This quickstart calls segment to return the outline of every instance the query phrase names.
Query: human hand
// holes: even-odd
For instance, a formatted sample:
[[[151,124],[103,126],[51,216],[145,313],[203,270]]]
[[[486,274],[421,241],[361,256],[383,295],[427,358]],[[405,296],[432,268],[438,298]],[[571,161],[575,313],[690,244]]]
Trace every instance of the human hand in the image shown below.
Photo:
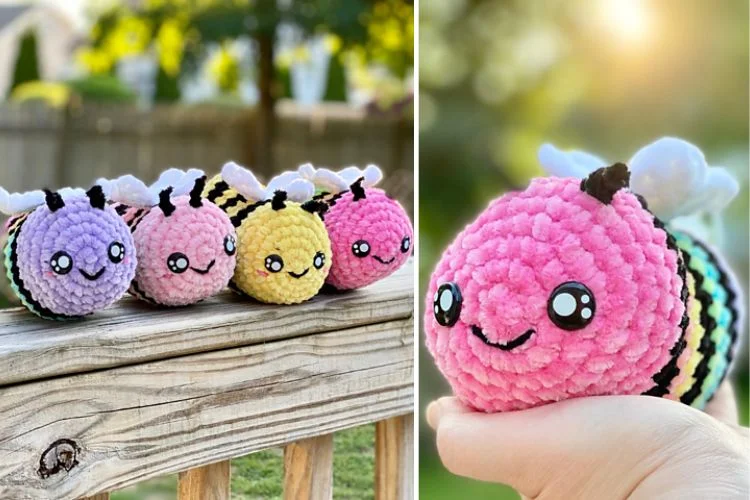
[[[750,460],[750,436],[748,429],[737,424],[737,410],[731,386],[725,381],[704,413],[686,405],[665,399],[645,396],[604,396],[574,399],[521,411],[491,414],[478,413],[466,408],[455,398],[442,398],[430,404],[427,410],[427,421],[437,433],[438,452],[445,467],[454,474],[485,481],[509,484],[526,497],[537,499],[655,499],[747,499],[750,494],[748,467]]]

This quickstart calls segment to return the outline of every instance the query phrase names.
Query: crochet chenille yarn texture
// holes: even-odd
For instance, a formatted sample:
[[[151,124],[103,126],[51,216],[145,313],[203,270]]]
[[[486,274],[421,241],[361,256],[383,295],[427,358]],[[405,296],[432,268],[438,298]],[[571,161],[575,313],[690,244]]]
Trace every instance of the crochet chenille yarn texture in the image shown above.
[[[46,319],[64,319],[86,315],[110,305],[124,294],[134,276],[137,262],[133,240],[128,228],[111,207],[105,205],[101,197],[101,208],[94,207],[87,196],[65,200],[64,205],[54,210],[44,205],[11,220],[8,239],[4,252],[6,269],[13,289],[21,301],[29,310]]]
[[[169,216],[158,206],[148,209],[144,209],[119,205],[118,209],[132,229],[138,257],[138,265],[135,278],[130,289],[133,295],[148,302],[169,306],[183,306],[198,302],[214,295],[226,287],[234,272],[237,242],[235,231],[227,215],[218,207],[207,200],[200,200],[200,206],[192,206],[190,196],[182,195],[170,199]]]
[[[715,258],[694,248],[696,243],[684,235],[676,241],[632,192],[619,188],[607,202],[590,195],[579,179],[535,178],[524,192],[509,193],[494,202],[453,241],[438,263],[429,283],[424,321],[427,347],[458,397],[469,406],[486,412],[518,410],[572,397],[611,394],[646,394],[668,397],[702,408],[725,374],[736,332],[737,311],[733,307],[734,294],[726,269],[721,268]],[[711,309],[717,320],[707,321],[701,310]],[[714,295],[697,291],[708,286]],[[713,339],[703,331],[714,330]]]
[[[236,290],[265,303],[280,304],[294,304],[303,302],[315,296],[323,285],[331,267],[331,244],[324,224],[319,215],[304,209],[300,203],[286,200],[275,203],[271,200],[249,201],[228,186],[218,175],[209,182],[204,192],[205,196],[227,212],[236,227],[238,241],[237,264],[231,286]]]
[[[391,274],[404,264],[412,252],[413,238],[413,230],[408,216],[400,204],[378,188],[363,188],[364,198],[356,197],[351,190],[332,197],[328,197],[329,209],[325,217],[325,224],[332,242],[333,264],[326,282],[338,289],[352,289],[364,287]]]

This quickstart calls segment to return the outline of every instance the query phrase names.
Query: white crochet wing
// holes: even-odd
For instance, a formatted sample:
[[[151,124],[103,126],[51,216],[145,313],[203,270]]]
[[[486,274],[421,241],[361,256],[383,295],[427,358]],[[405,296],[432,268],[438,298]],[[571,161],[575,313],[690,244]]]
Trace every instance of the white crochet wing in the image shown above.
[[[31,191],[22,193],[10,193],[0,186],[0,212],[7,215],[14,215],[26,212],[44,204],[45,202],[45,193],[40,190]]]
[[[159,194],[165,189],[172,187],[171,197],[188,194],[194,186],[196,180],[204,175],[203,171],[198,169],[190,169],[186,171],[174,168],[170,168],[162,173],[158,179],[152,185],[148,186],[141,180],[130,174],[122,176],[114,180],[98,179],[97,184],[102,185],[105,191],[110,190],[109,197],[112,201],[123,203],[133,206],[144,207],[156,206],[159,202]]]
[[[704,154],[695,145],[678,138],[664,137],[640,149],[627,164],[631,174],[630,189],[645,198],[651,211],[664,221],[701,212],[719,212],[737,195],[739,188],[737,181],[723,168],[708,166]],[[586,152],[578,151],[563,152],[550,144],[543,144],[538,153],[539,162],[547,173],[554,176],[583,178],[595,170],[610,163]]]
[[[285,172],[271,179],[266,188],[265,199],[271,199],[276,191],[286,191],[288,200],[301,203],[310,199],[313,197],[315,190],[314,184],[308,180],[303,178],[298,172]]]
[[[314,185],[297,172],[284,172],[271,179],[266,187],[262,184],[251,171],[233,162],[228,162],[222,169],[222,178],[233,188],[249,200],[258,201],[272,199],[276,191],[286,191],[288,200],[300,203],[311,199],[314,194]]]
[[[677,138],[665,137],[640,149],[631,159],[628,165],[631,172],[630,186],[633,191],[643,196],[647,201],[651,210],[660,217],[668,220],[677,217],[704,211],[717,212],[723,209],[739,192],[739,184],[724,168],[709,166],[702,151],[691,143]]]
[[[355,166],[348,167],[337,172],[325,168],[315,169],[312,164],[307,163],[299,167],[298,172],[304,178],[314,183],[315,186],[333,192],[338,192],[347,190],[355,182],[360,178],[364,178],[363,187],[372,187],[381,181],[383,176],[382,171],[375,165],[370,164],[363,170]]]
[[[265,199],[265,189],[263,185],[255,176],[251,171],[241,166],[234,162],[228,162],[222,167],[221,174],[223,180],[230,186],[249,200],[258,201]]]

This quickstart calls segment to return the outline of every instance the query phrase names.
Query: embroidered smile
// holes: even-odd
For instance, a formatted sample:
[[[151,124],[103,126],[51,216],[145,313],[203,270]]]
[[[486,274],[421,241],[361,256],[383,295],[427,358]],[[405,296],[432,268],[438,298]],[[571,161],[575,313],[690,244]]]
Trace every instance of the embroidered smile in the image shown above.
[[[391,263],[395,260],[395,256],[391,258],[388,260],[384,260],[380,257],[376,255],[373,255],[373,258],[379,262],[383,264],[387,265]]]
[[[302,273],[298,273],[300,274],[290,271],[288,273],[289,275],[296,279],[300,279],[301,278],[307,274],[309,270],[309,268],[306,268]]]
[[[472,333],[487,345],[493,347],[503,350],[508,351],[520,346],[529,340],[535,332],[534,328],[528,330],[518,337],[506,343],[498,343],[490,341],[484,334],[481,328],[472,324],[471,329]]]
[[[204,275],[208,273],[212,268],[215,264],[216,260],[212,260],[209,264],[205,269],[201,269],[193,267],[190,268],[196,273]]]
[[[79,269],[79,271],[84,277],[85,278],[90,281],[95,281],[99,279],[103,274],[105,272],[105,268],[104,267],[99,270],[99,271],[92,275],[81,269]]]

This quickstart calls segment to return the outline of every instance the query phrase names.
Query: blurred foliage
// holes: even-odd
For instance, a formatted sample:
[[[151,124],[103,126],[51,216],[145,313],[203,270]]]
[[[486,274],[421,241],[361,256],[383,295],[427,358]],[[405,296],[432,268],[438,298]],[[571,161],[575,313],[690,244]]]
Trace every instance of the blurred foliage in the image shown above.
[[[170,89],[167,93],[157,92],[157,99],[174,100],[175,84],[170,85],[168,79],[176,80],[182,73],[198,71],[198,63],[206,54],[208,44],[217,43],[223,45],[208,71],[222,90],[232,93],[236,88],[234,82],[237,63],[233,55],[225,51],[224,43],[241,37],[274,36],[279,23],[294,23],[306,33],[329,32],[338,39],[363,44],[367,34],[365,27],[359,20],[371,9],[367,0],[294,0],[281,4],[273,0],[148,0],[137,8],[121,2],[111,3],[101,10],[95,2],[91,2],[90,13],[94,20],[87,44],[77,52],[77,61],[91,74],[112,74],[118,62],[127,57],[154,52],[158,60],[160,71],[160,89]],[[217,74],[217,68],[227,72]]]
[[[23,35],[20,41],[13,74],[12,81],[9,91],[10,95],[18,87],[26,83],[39,80],[39,73],[36,35],[32,30]]]
[[[100,102],[111,102],[132,103],[136,101],[137,96],[130,88],[114,76],[106,75],[93,75],[68,81],[66,84],[73,92],[84,100]]]
[[[711,164],[725,165],[740,181],[741,193],[723,214],[725,240],[721,248],[745,285],[748,281],[748,9],[746,0],[728,0],[718,3],[695,0],[566,0],[444,0],[420,3],[420,282],[422,291],[438,257],[463,226],[475,218],[488,202],[506,191],[524,188],[530,178],[542,174],[535,155],[541,142],[549,141],[565,148],[580,148],[614,160],[626,160],[640,147],[663,135],[681,136],[702,148]],[[448,493],[469,491],[467,483],[447,474],[434,456],[434,433],[422,428],[422,488],[435,493],[429,498],[452,498]],[[423,346],[420,353],[420,407],[435,397],[450,392]],[[738,358],[735,378],[740,394],[742,421],[748,422],[748,375],[746,354]],[[506,498],[497,492],[491,498]]]
[[[374,425],[370,424],[334,433],[334,457],[333,474],[334,498],[367,500],[374,498]],[[231,491],[233,499],[281,499],[283,495],[283,450],[278,448],[261,451],[232,461]],[[111,494],[112,500],[170,500],[176,497],[177,476],[168,476],[153,479]]]

